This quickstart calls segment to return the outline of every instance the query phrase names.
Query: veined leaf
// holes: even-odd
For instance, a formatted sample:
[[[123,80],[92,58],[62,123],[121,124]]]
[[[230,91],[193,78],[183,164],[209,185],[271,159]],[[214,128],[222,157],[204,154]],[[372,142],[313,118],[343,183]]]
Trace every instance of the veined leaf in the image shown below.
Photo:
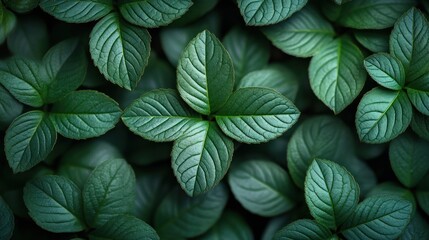
[[[251,143],[259,143],[268,141],[278,137],[294,125],[300,116],[300,112],[291,101],[276,91],[266,88],[261,88],[250,87],[246,88],[241,88],[234,92],[219,112],[216,113],[216,120],[223,132],[228,136],[240,142]]]
[[[125,22],[115,13],[111,13],[99,21],[94,27],[90,35],[90,50],[91,56],[95,64],[106,79],[128,90],[135,88],[142,75],[147,64],[150,52],[150,45],[151,37],[147,30],[138,27]]]
[[[196,111],[202,114],[208,115],[217,111],[226,101],[232,92],[234,85],[234,72],[232,60],[220,41],[209,31],[205,30],[192,39],[184,50],[177,68],[177,77],[178,89],[181,96],[188,105]]]
[[[167,25],[173,21],[179,18],[186,13],[193,3],[191,0],[132,0],[134,1],[126,0],[119,0],[119,9],[124,19],[133,24],[144,27],[149,28],[153,28],[162,26]]]
[[[158,89],[146,93],[129,105],[122,116],[122,120],[129,129],[136,134],[144,138],[154,141],[174,141],[185,133],[188,128],[196,124],[201,118],[183,102],[179,95],[175,90],[169,89]]]
[[[422,239],[429,239],[429,233],[427,230],[429,227],[429,225],[425,220],[420,214],[416,212],[410,223],[409,223],[407,227],[399,238],[398,240],[403,240]]]
[[[252,231],[243,218],[239,214],[230,211],[226,211],[212,228],[202,236],[198,238],[201,240],[216,240],[220,239],[239,240],[252,240],[254,239]]]
[[[52,175],[47,175],[36,178],[26,184],[24,191],[24,198],[25,204],[29,211],[29,214],[36,223],[44,229],[53,232],[78,232],[83,230],[86,228],[83,217],[81,191],[72,181],[65,177]]]
[[[329,44],[332,40],[335,32],[331,24],[327,21],[311,6],[307,6],[288,19],[277,24],[262,29],[262,31],[273,44],[275,46],[287,54],[299,57],[310,57],[317,53],[320,49]]]
[[[123,214],[131,214],[134,205],[135,195],[135,176],[132,168],[124,159],[116,158],[104,162],[95,168],[89,177],[83,189],[82,193],[84,204],[84,209],[86,221],[91,227],[101,227],[113,217]]]
[[[305,182],[305,198],[311,214],[316,220],[318,222],[332,229],[335,229],[345,222],[359,202],[359,187],[351,174],[343,167],[333,162],[319,159],[315,159],[308,169]]]
[[[284,227],[275,234],[274,240],[287,240],[291,239],[310,240],[321,240],[332,239],[332,234],[330,230],[325,226],[320,224],[313,220],[305,219],[302,219],[295,221]]]
[[[6,131],[5,136],[5,151],[8,162],[14,173],[26,171],[45,159],[52,150],[55,144],[57,138],[57,134],[54,126],[46,114],[40,111],[37,110],[31,111],[21,115],[15,119]]]
[[[405,83],[405,71],[403,66],[400,60],[388,54],[382,53],[378,53],[372,55],[368,57],[364,60],[364,65],[368,73],[376,82],[382,86],[392,90],[401,90]]]
[[[223,134],[221,130],[213,122],[199,121],[181,137],[177,139],[174,143],[172,151],[172,166],[176,177],[183,190],[190,196],[196,196],[206,192],[216,186],[226,173],[232,160],[233,148],[233,142]]]
[[[0,84],[0,117],[1,115],[0,122],[0,128],[9,126],[9,125],[16,117],[22,113],[23,109],[23,105],[16,100],[13,96],[11,96],[9,92]]]
[[[295,206],[295,202],[293,198],[294,192],[294,187],[290,178],[287,172],[275,163],[269,161],[255,160],[241,162],[241,163],[232,167],[228,178],[231,189],[235,197],[245,209],[255,214],[267,217],[281,214],[289,210]]]
[[[354,33],[355,39],[364,47],[373,52],[389,52],[389,39],[390,31],[386,30],[363,30],[359,31],[359,30]]]
[[[386,196],[389,197],[398,197],[404,200],[406,200],[412,203],[413,207],[413,211],[412,215],[414,215],[415,210],[416,206],[416,201],[413,194],[409,189],[405,188],[404,187],[392,182],[384,182],[380,184],[379,184],[372,189],[366,196],[367,198],[372,197]]]
[[[413,105],[419,112],[425,114],[423,115],[429,116],[429,72],[423,75],[407,85],[406,87],[408,96],[410,100]]]
[[[415,133],[425,140],[429,141],[429,116],[424,115],[418,112],[414,112],[413,115],[411,123],[411,127]]]
[[[40,7],[46,12],[58,19],[66,22],[75,23],[83,23],[92,21],[97,20],[108,14],[113,8],[113,1],[111,0],[51,0],[40,0]]]
[[[82,90],[73,92],[67,95],[62,99],[54,104],[51,116],[58,132],[65,137],[73,139],[85,139],[102,135],[114,127],[119,120],[122,112],[117,103],[105,94],[96,91],[88,90]]]
[[[40,0],[3,0],[4,4],[6,5],[15,12],[20,13],[24,13],[29,12],[35,8],[39,5]]]
[[[296,12],[303,8],[307,4],[307,0],[247,0],[239,0],[237,1],[240,12],[244,19],[247,25],[253,25],[257,26],[266,25],[277,23],[286,19]]]
[[[11,238],[13,234],[15,224],[14,221],[14,216],[12,211],[3,199],[4,198],[0,197],[0,239],[6,239],[6,240]]]
[[[374,88],[363,96],[358,106],[356,114],[356,126],[358,135],[361,141],[369,143],[381,143],[389,141],[393,139],[406,130],[411,121],[412,115],[412,106],[405,92],[401,91],[392,91],[380,88]]]
[[[340,113],[344,109],[357,97],[365,84],[366,74],[363,64],[364,57],[359,48],[347,39],[338,39],[331,42],[324,48],[317,53],[312,59],[310,63],[309,70],[310,86],[317,97],[336,114]]]
[[[400,235],[410,221],[413,207],[411,202],[398,198],[386,196],[369,197],[359,204],[351,217],[342,228],[342,233],[346,238],[351,240],[370,239],[378,239],[382,240],[395,239],[400,236]]]

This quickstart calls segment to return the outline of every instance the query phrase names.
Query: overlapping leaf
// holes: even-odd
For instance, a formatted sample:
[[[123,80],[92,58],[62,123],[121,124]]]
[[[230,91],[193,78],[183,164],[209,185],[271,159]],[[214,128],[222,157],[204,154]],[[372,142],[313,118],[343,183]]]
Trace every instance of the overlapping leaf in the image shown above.
[[[12,211],[6,203],[2,197],[0,197],[0,239],[9,239],[12,237],[14,229],[15,223],[15,219]]]
[[[328,228],[320,224],[313,220],[305,219],[302,219],[295,221],[284,227],[275,234],[274,240],[286,240],[290,239],[311,240],[323,240],[332,238],[332,234]]]
[[[405,71],[403,66],[399,59],[388,54],[383,53],[379,53],[370,56],[365,59],[364,65],[369,75],[378,83],[382,86],[392,90],[401,90],[405,83]]]
[[[1,115],[0,122],[0,128],[2,127],[9,126],[10,123],[19,115],[20,115],[23,109],[23,105],[20,103],[12,96],[10,94],[1,84],[0,86],[0,117]]]
[[[415,133],[425,140],[429,141],[429,116],[424,115],[418,112],[414,112],[413,115],[411,123],[411,127]]]
[[[411,102],[416,109],[420,112],[427,116],[429,116],[429,72],[428,72],[407,85],[406,87],[408,96]]]
[[[359,31],[355,31],[354,35],[357,41],[364,47],[371,51],[376,53],[379,52],[389,52],[389,39],[390,31],[386,30],[363,30]]]
[[[229,211],[225,211],[222,215],[216,224],[208,231],[202,236],[198,239],[205,240],[230,239],[233,240],[254,240],[253,234],[251,229],[244,219],[239,214]]]

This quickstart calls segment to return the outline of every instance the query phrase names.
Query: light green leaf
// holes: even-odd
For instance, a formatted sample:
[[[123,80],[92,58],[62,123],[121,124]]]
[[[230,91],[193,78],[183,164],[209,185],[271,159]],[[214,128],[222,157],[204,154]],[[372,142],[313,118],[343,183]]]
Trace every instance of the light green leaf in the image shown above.
[[[258,215],[268,217],[278,215],[286,212],[294,207],[295,203],[294,199],[295,189],[288,173],[278,165],[270,161],[256,160],[252,160],[250,161],[245,161],[233,166],[229,174],[229,184],[235,197],[246,210]]]
[[[220,184],[212,190],[203,195],[196,197],[190,197],[185,195],[181,190],[177,188],[170,192],[164,199],[159,206],[156,212],[154,222],[155,228],[162,239],[172,239],[189,238],[197,236],[205,232],[213,226],[219,219],[228,200],[228,192],[224,185]]]
[[[418,9],[413,8],[408,11],[400,18],[397,20],[390,36],[390,50],[391,54],[399,59],[402,63],[406,72],[406,81],[410,82],[416,79],[428,71],[429,65],[429,40],[429,23],[423,14]]]
[[[223,134],[214,122],[199,121],[181,137],[174,142],[172,153],[172,168],[179,183],[185,192],[190,196],[196,196],[206,192],[216,186],[226,173],[232,160],[233,148],[233,142]]]
[[[129,129],[134,133],[146,139],[154,141],[174,141],[185,133],[187,129],[197,123],[201,118],[181,100],[180,96],[175,90],[169,89],[157,89],[144,94],[127,107],[122,116],[122,120]]]
[[[411,102],[416,109],[421,113],[427,116],[429,116],[429,72],[423,75],[407,85],[406,87],[408,96]]]
[[[92,21],[97,20],[108,14],[113,8],[113,0],[48,0],[40,0],[40,5],[41,9],[58,19],[66,22],[75,23],[83,23]]]
[[[147,30],[130,24],[121,19],[119,15],[115,13],[111,13],[99,21],[94,27],[90,35],[90,41],[89,43],[91,56],[95,64],[106,79],[128,90],[135,88],[141,77],[147,64],[150,53],[150,47],[151,37]]]
[[[364,47],[373,52],[389,52],[389,39],[390,31],[382,30],[364,30],[360,31],[355,31],[354,35],[357,41]]]
[[[267,25],[277,23],[286,19],[296,12],[297,12],[307,4],[307,0],[247,0],[239,0],[237,1],[240,12],[244,19],[247,25],[252,25],[256,26]]]
[[[130,214],[133,209],[135,198],[135,176],[132,168],[125,160],[118,158],[114,158],[106,161],[97,166],[88,178],[82,192],[86,222],[92,227],[100,227],[110,220],[112,217],[123,214]]]
[[[307,6],[288,19],[279,23],[262,29],[263,32],[272,43],[275,46],[284,52],[290,55],[300,57],[309,57],[314,55],[322,48],[331,42],[335,34],[334,30],[330,23],[323,18],[312,6]]]
[[[38,177],[28,182],[24,188],[24,202],[29,211],[29,214],[34,221],[42,228],[49,231],[58,233],[63,232],[78,232],[83,230],[86,228],[83,215],[82,206],[81,191],[72,181],[65,177],[53,175],[47,175]]]
[[[249,87],[247,88],[241,88],[234,92],[219,112],[216,113],[216,120],[223,132],[228,136],[240,142],[249,143],[259,143],[268,141],[278,137],[294,125],[297,121],[300,115],[299,111],[291,101],[276,91],[266,88],[261,88]]]
[[[222,239],[235,240],[252,240],[254,239],[252,231],[248,225],[243,217],[236,213],[230,211],[226,211],[221,217],[215,225],[207,232],[202,236],[198,238],[201,240],[218,240]]]
[[[268,62],[270,53],[269,42],[259,35],[254,32],[238,27],[234,27],[226,34],[223,40],[223,44],[230,55],[234,65],[235,79],[238,81],[249,72],[260,69],[265,66]]]
[[[375,81],[382,86],[389,89],[394,90],[401,90],[405,83],[405,71],[403,66],[399,59],[395,57],[385,53],[378,53],[372,55],[368,57],[364,60],[364,65],[368,73],[372,78]]]
[[[346,238],[351,240],[370,239],[385,240],[398,238],[410,221],[412,216],[413,207],[411,202],[390,196],[378,196],[376,197],[371,197],[366,199],[358,205],[353,214],[342,228],[342,233]]]
[[[318,222],[332,229],[337,229],[340,225],[344,223],[356,207],[358,203],[360,191],[358,185],[351,174],[343,167],[338,164],[327,160],[315,159],[308,169],[305,181],[305,198],[311,214],[316,220]]]
[[[215,35],[205,30],[192,39],[184,50],[179,61],[177,69],[177,85],[180,95],[187,104],[196,111],[202,114],[208,115],[217,111],[226,101],[233,91],[234,83],[234,73],[233,64],[229,54]]]
[[[392,91],[380,88],[374,88],[363,96],[358,106],[356,114],[356,126],[358,135],[361,141],[369,143],[381,143],[390,141],[406,130],[411,121],[412,115],[412,106],[405,92],[401,91]]]
[[[0,44],[2,44],[10,33],[12,32],[16,25],[16,18],[15,16],[12,12],[8,10],[0,3]]]
[[[70,93],[62,99],[54,104],[52,110],[51,117],[59,134],[72,139],[85,139],[102,135],[114,127],[119,120],[122,112],[117,103],[105,94],[91,90],[81,90]]]
[[[21,115],[15,119],[6,131],[5,136],[5,151],[8,162],[14,173],[26,171],[45,159],[52,150],[55,144],[57,138],[57,134],[54,126],[45,113],[35,110],[36,111],[31,111]]]
[[[307,240],[324,240],[332,238],[332,234],[330,230],[325,226],[320,224],[313,220],[305,219],[301,219],[291,223],[280,230],[276,233],[273,239],[276,240],[290,240],[294,239]]]
[[[418,112],[414,112],[413,115],[411,123],[411,127],[416,134],[427,141],[429,141],[429,116],[424,115]]]
[[[0,195],[0,239],[4,239],[7,240],[11,238],[13,234],[15,223],[15,221],[14,216],[12,211]]]
[[[191,0],[135,0],[131,1],[127,0],[119,0],[119,9],[124,19],[133,24],[144,27],[149,28],[154,28],[167,25],[173,21],[179,18],[186,13],[193,3]]]
[[[429,233],[428,228],[429,230],[429,225],[425,220],[419,213],[416,213],[407,227],[399,238],[399,240],[403,240],[424,239],[429,239]]]
[[[159,237],[154,229],[150,225],[143,221],[133,216],[127,215],[120,215],[111,219],[105,224],[94,231],[90,233],[90,239],[97,240],[124,240],[122,239],[131,240],[143,240],[141,239],[150,240],[159,240]]]
[[[16,117],[22,113],[23,109],[23,105],[20,103],[12,96],[10,94],[1,84],[0,87],[0,117],[1,115],[0,122],[0,128],[9,126],[9,125]]]

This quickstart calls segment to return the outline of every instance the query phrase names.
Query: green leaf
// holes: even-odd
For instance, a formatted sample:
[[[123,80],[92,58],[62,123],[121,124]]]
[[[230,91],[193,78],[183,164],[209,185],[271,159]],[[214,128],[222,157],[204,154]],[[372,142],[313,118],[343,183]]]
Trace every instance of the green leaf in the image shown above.
[[[157,209],[155,216],[154,224],[155,228],[162,239],[169,237],[172,239],[189,238],[197,236],[205,232],[215,224],[219,219],[228,200],[228,192],[224,185],[221,184],[205,194],[197,197],[191,197],[187,196],[178,188],[172,191],[166,196]]]
[[[429,72],[428,72],[407,85],[406,87],[408,96],[410,100],[413,105],[419,112],[425,114],[423,115],[429,116]]]
[[[233,64],[229,54],[215,35],[205,30],[192,39],[184,50],[179,61],[177,69],[177,85],[180,95],[187,104],[196,111],[202,114],[208,115],[217,111],[226,101],[233,91],[234,83],[234,73]]]
[[[201,240],[217,240],[221,239],[236,240],[252,240],[254,239],[252,231],[242,216],[234,212],[226,211],[221,217],[215,225],[207,232],[202,236],[198,238]]]
[[[380,88],[374,88],[363,96],[358,106],[356,114],[356,126],[358,135],[361,141],[369,143],[381,143],[390,141],[406,130],[411,121],[412,115],[412,106],[405,92],[401,91],[392,91]]]
[[[352,0],[333,0],[336,4],[340,5],[348,2]]]
[[[129,129],[134,133],[146,139],[154,141],[174,141],[185,133],[187,129],[196,124],[201,118],[181,100],[180,96],[175,90],[169,89],[157,89],[144,94],[127,107],[122,116],[122,120]]]
[[[192,5],[186,13],[181,17],[173,22],[172,25],[177,26],[183,26],[195,21],[203,16],[204,16],[211,12],[212,9],[218,4],[219,0],[213,0],[209,1],[203,0],[192,0],[193,4]]]
[[[116,158],[104,162],[97,166],[88,178],[82,192],[86,222],[93,227],[100,227],[110,220],[113,217],[118,215],[131,213],[133,209],[135,198],[135,176],[132,168],[124,159]]]
[[[91,56],[95,64],[106,79],[128,90],[135,88],[141,77],[147,64],[150,53],[150,47],[151,37],[147,30],[130,24],[121,19],[119,15],[115,13],[111,13],[99,21],[94,27],[90,35],[90,41],[89,43]]]
[[[407,227],[399,238],[399,240],[403,240],[424,239],[429,239],[429,231],[426,230],[429,228],[429,225],[425,220],[420,214],[416,213]]]
[[[399,59],[402,63],[406,72],[406,80],[410,82],[416,79],[425,73],[429,67],[429,43],[427,40],[429,37],[429,24],[424,15],[418,9],[413,8],[408,11],[400,18],[397,20],[390,36],[390,50],[391,54]]]
[[[301,219],[291,223],[280,230],[276,233],[273,239],[276,240],[301,239],[299,240],[324,240],[332,238],[332,234],[330,230],[325,226],[320,224],[313,220],[305,219]]]
[[[6,131],[5,136],[5,151],[8,162],[14,173],[26,171],[45,159],[52,150],[56,142],[57,136],[54,126],[46,114],[40,111],[36,110],[35,111],[31,111],[21,115],[15,119]]]
[[[81,90],[70,93],[62,99],[54,104],[52,110],[51,117],[59,134],[72,139],[85,139],[102,135],[114,127],[119,120],[122,112],[117,103],[105,94],[91,90]]]
[[[314,55],[322,48],[331,42],[335,34],[334,30],[330,23],[323,18],[313,7],[307,6],[288,19],[279,23],[262,29],[263,32],[272,43],[275,46],[284,52],[290,55],[300,57],[309,57]]]
[[[376,30],[364,30],[360,31],[355,31],[354,35],[357,41],[364,47],[373,52],[389,52],[389,39],[390,31]]]
[[[337,229],[340,225],[344,223],[356,207],[358,203],[360,190],[358,185],[351,174],[343,167],[336,163],[327,160],[315,159],[308,169],[305,181],[305,198],[311,214],[316,220],[318,222],[332,229]]]
[[[425,215],[429,215],[429,180],[429,175],[426,175],[421,181],[417,187],[415,194],[419,205],[422,210],[427,214]]]
[[[382,86],[389,89],[394,90],[401,90],[405,83],[405,71],[403,66],[399,59],[388,54],[384,53],[378,53],[372,55],[368,57],[364,60],[364,65],[368,73],[372,78],[375,81]]]
[[[348,170],[354,178],[358,184],[360,189],[360,196],[366,196],[368,192],[372,190],[376,186],[377,182],[377,177],[374,171],[367,163],[353,155],[347,154],[349,155],[342,159],[344,160],[336,161]],[[356,149],[356,153],[363,151]]]
[[[241,88],[234,92],[219,112],[216,113],[216,120],[223,132],[228,136],[240,142],[249,143],[259,143],[268,141],[278,137],[294,125],[297,121],[300,115],[299,111],[291,101],[276,91],[266,88],[261,88],[249,87],[247,88]]]
[[[82,206],[81,191],[72,181],[65,177],[52,175],[48,175],[38,177],[28,182],[24,188],[24,202],[29,211],[29,214],[34,221],[42,228],[49,231],[58,233],[61,232],[78,232],[83,230],[86,228],[83,215]]]
[[[16,25],[16,18],[14,14],[8,10],[0,3],[0,44],[2,44],[9,34],[12,32]]]
[[[119,9],[124,19],[133,24],[144,27],[149,28],[154,28],[167,25],[173,21],[179,18],[186,13],[193,3],[191,0],[136,0],[132,1],[126,0],[119,0]]]
[[[392,182],[384,182],[374,187],[366,196],[367,198],[372,197],[378,197],[383,196],[392,197],[392,196],[401,198],[402,199],[406,200],[412,203],[413,207],[413,215],[415,211],[416,201],[413,194],[410,190]]]
[[[297,12],[307,4],[307,0],[262,0],[258,1],[252,0],[239,0],[237,1],[240,12],[244,19],[246,25],[252,25],[256,26],[267,25],[277,23],[286,19],[296,12]]]
[[[288,173],[278,165],[272,162],[260,160],[253,160],[249,161],[245,161],[232,167],[228,178],[231,189],[235,197],[246,210],[258,215],[268,217],[278,215],[286,212],[295,206],[294,195],[295,189]]]
[[[179,183],[185,192],[190,196],[196,196],[206,192],[216,186],[226,173],[232,160],[233,148],[233,142],[223,134],[214,122],[199,121],[181,137],[177,139],[174,143],[172,151],[172,168]]]
[[[424,115],[418,112],[414,112],[413,115],[411,123],[411,127],[416,134],[427,141],[429,141],[429,116]]]
[[[2,85],[0,85],[0,117],[1,115],[0,122],[0,128],[9,126],[9,125],[16,117],[22,113],[23,109],[23,105],[16,100],[5,88],[4,89]]]
[[[20,13],[25,13],[29,12],[35,8],[39,5],[40,0],[3,0],[4,4],[9,8],[15,12]]]
[[[108,14],[113,8],[113,0],[84,0],[86,1],[78,0],[40,0],[40,5],[41,9],[58,19],[66,22],[75,23],[83,23],[92,21],[97,20]]]
[[[239,80],[248,73],[252,71],[260,69],[265,66],[268,62],[270,53],[269,43],[262,37],[254,32],[238,27],[234,27],[226,34],[223,40],[223,44],[230,55],[234,65],[235,79]]]
[[[11,238],[13,234],[15,224],[14,221],[14,216],[12,211],[0,195],[0,239],[4,239],[7,240]]]
[[[310,84],[313,91],[318,98],[336,114],[339,113],[352,103],[354,99],[358,96],[365,83],[366,77],[366,73],[363,64],[364,57],[359,48],[348,39],[338,39],[331,42],[314,56],[310,62],[309,71]]]
[[[120,215],[111,219],[104,225],[91,232],[90,239],[97,240],[120,240],[124,239],[131,240],[139,240],[143,239],[152,240],[158,240],[160,239],[156,232],[150,225],[143,221],[133,216],[127,215]]]
[[[358,205],[353,214],[344,225],[342,228],[342,233],[346,238],[351,240],[366,239],[376,239],[383,240],[394,239],[400,236],[400,235],[410,221],[413,207],[411,202],[398,198],[387,196],[380,196],[378,197],[371,197],[366,199]]]

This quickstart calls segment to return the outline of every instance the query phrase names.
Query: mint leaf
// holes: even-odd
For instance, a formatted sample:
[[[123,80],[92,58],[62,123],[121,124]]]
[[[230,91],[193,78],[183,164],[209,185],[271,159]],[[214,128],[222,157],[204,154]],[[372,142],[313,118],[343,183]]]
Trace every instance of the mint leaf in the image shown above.
[[[381,52],[389,52],[389,39],[390,31],[386,30],[359,30],[354,33],[355,39],[364,47],[371,51],[376,53]]]
[[[361,141],[369,143],[381,143],[389,141],[393,139],[406,130],[411,121],[412,115],[412,106],[405,92],[401,91],[391,91],[380,88],[374,88],[363,96],[358,106],[356,114],[356,126],[358,135]]]
[[[16,100],[1,84],[0,87],[0,117],[1,115],[0,122],[0,128],[9,126],[9,125],[16,117],[22,113],[23,109],[23,105]]]
[[[429,116],[424,115],[418,112],[414,112],[413,115],[411,123],[411,127],[416,134],[427,141],[429,141]]]
[[[153,28],[162,26],[167,25],[173,21],[179,18],[186,13],[193,3],[191,0],[134,0],[136,1],[119,0],[119,9],[124,19],[133,24],[144,27],[149,28]]]
[[[128,90],[135,88],[141,77],[147,64],[150,53],[150,47],[151,37],[147,30],[135,26],[128,23],[121,19],[119,15],[115,13],[111,13],[98,22],[91,31],[89,44],[91,56],[95,64],[106,79]]]
[[[392,90],[401,90],[405,83],[405,71],[403,66],[399,59],[388,54],[382,53],[378,53],[372,55],[368,57],[364,60],[364,65],[368,73],[376,82],[382,86]]]
[[[154,141],[173,141],[184,134],[188,128],[196,124],[201,118],[191,109],[186,105],[175,90],[169,89],[158,89],[146,93],[129,105],[122,116],[122,120],[129,129],[136,134],[146,139]]]
[[[184,50],[179,61],[177,69],[177,84],[180,95],[189,106],[199,113],[207,115],[214,113],[224,104],[232,92],[234,85],[234,72],[232,60],[220,41],[209,31],[205,30],[192,39]]]
[[[294,192],[294,187],[288,173],[278,165],[272,162],[260,160],[252,160],[250,161],[245,161],[233,166],[229,174],[229,184],[234,195],[244,208],[253,213],[258,215],[267,217],[281,214],[291,209],[295,206],[295,202],[293,198]]]
[[[320,224],[313,220],[305,219],[301,219],[291,223],[284,227],[276,233],[273,239],[276,240],[299,239],[302,240],[321,240],[332,239],[332,234],[328,228]]]
[[[190,196],[196,196],[206,192],[216,186],[226,173],[232,160],[233,148],[233,142],[223,134],[221,130],[213,122],[199,121],[181,137],[177,139],[174,143],[172,151],[172,166],[176,177],[183,190]]]
[[[331,42],[324,48],[317,53],[312,59],[310,63],[309,70],[310,86],[317,97],[336,114],[340,113],[343,110],[357,97],[365,84],[366,74],[363,65],[364,56],[363,55],[357,46],[350,40],[341,38]]]
[[[15,221],[13,213],[2,197],[0,197],[0,239],[9,239],[12,237],[14,229],[15,224],[14,220]]]
[[[27,183],[24,189],[24,201],[31,217],[39,226],[46,230],[53,232],[78,232],[83,230],[86,228],[83,217],[81,191],[73,182],[65,177],[52,175],[47,175],[36,178]]]
[[[38,110],[34,110],[21,115],[15,119],[6,131],[5,136],[5,151],[8,162],[14,173],[26,171],[45,159],[52,150],[55,144],[57,138],[57,134],[54,126],[46,114]]]
[[[264,0],[259,1],[249,0],[238,0],[237,3],[239,7],[241,15],[243,16],[246,25],[252,25],[257,26],[274,24],[286,19],[296,12],[303,8],[307,4],[307,0]]]
[[[300,57],[309,57],[314,55],[322,48],[331,42],[335,34],[334,30],[330,23],[323,18],[316,10],[316,9],[310,6],[307,6],[288,19],[277,24],[263,28],[262,31],[272,43],[275,46],[284,52],[290,55]]]
[[[248,88],[241,88],[234,92],[219,112],[216,113],[216,121],[224,133],[228,136],[240,142],[249,143],[259,143],[268,141],[278,137],[294,125],[300,116],[300,112],[291,101],[276,91],[271,89],[250,87]]]
[[[241,215],[231,211],[226,211],[212,228],[199,238],[201,240],[210,240],[225,239],[248,240],[252,240],[254,239],[252,231],[245,221]]]
[[[408,96],[410,100],[413,105],[417,110],[425,115],[429,116],[429,72],[428,72],[407,85],[406,87]]]

